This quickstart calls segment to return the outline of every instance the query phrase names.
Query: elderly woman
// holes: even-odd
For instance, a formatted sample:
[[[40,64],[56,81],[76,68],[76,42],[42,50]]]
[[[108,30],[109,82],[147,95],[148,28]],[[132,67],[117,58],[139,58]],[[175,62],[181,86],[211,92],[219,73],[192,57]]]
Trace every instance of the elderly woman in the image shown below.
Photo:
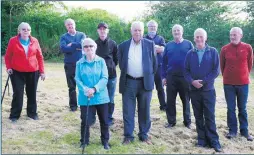
[[[100,122],[101,134],[101,142],[105,149],[109,149],[109,134],[108,111],[108,107],[109,99],[107,87],[108,77],[108,72],[106,64],[103,58],[100,57],[95,54],[97,47],[97,45],[94,40],[90,39],[91,38],[87,38],[82,41],[82,48],[85,54],[76,64],[76,73],[75,78],[79,92],[78,97],[78,104],[80,105],[81,113],[81,147],[89,144],[89,138],[90,134],[89,129],[94,112],[97,111],[99,118]],[[88,119],[88,124],[86,124],[86,119]],[[89,106],[89,110],[88,111],[87,106]],[[84,136],[85,129],[86,132]]]
[[[16,122],[19,118],[22,110],[23,102],[24,87],[26,84],[27,106],[27,116],[35,120],[38,120],[37,108],[36,95],[37,86],[39,77],[39,75],[43,81],[45,79],[44,68],[44,62],[43,57],[39,43],[37,39],[31,36],[31,28],[28,23],[22,22],[18,27],[18,35],[10,39],[8,46],[6,51],[5,60],[7,71],[10,76],[13,89],[13,97],[11,105],[11,111],[9,119],[13,122]]]
[[[211,146],[217,152],[221,152],[221,146],[219,142],[219,137],[216,130],[215,115],[216,91],[215,93],[214,82],[219,74],[219,56],[217,50],[213,47],[208,46],[206,43],[207,38],[207,34],[205,30],[201,28],[197,28],[194,33],[194,41],[196,45],[194,49],[190,50],[186,56],[185,63],[185,70],[184,75],[187,82],[191,85],[191,89],[190,96],[196,122],[197,138],[198,141],[196,146],[201,147]]]

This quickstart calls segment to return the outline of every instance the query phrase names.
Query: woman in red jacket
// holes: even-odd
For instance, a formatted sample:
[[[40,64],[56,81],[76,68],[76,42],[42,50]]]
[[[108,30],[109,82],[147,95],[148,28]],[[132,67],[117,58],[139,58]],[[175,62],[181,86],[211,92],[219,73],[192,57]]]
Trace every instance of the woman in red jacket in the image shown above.
[[[13,97],[11,105],[11,111],[9,119],[13,122],[16,122],[19,118],[22,110],[23,102],[24,87],[26,84],[27,104],[27,116],[35,120],[38,120],[37,110],[36,95],[37,86],[39,77],[44,81],[45,80],[44,67],[44,62],[43,57],[40,46],[38,40],[30,35],[31,31],[31,27],[28,23],[22,22],[18,27],[18,36],[12,37],[9,41],[8,46],[6,51],[5,60],[7,71],[10,76],[13,90]]]

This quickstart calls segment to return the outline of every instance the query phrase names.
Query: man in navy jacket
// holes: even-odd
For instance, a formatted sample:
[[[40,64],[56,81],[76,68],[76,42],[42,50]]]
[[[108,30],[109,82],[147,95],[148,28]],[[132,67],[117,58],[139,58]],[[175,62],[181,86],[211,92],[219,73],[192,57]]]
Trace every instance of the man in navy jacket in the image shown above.
[[[156,72],[157,67],[157,63],[155,55],[154,43],[153,42],[143,38],[144,28],[144,24],[139,21],[134,21],[131,26],[131,30],[132,38],[120,44],[118,49],[118,53],[119,67],[121,71],[119,86],[120,93],[122,94],[123,110],[124,132],[124,138],[123,145],[128,144],[135,139],[134,138],[133,134],[135,123],[134,116],[135,118],[136,100],[138,101],[137,108],[138,106],[138,113],[139,131],[138,135],[140,141],[145,142],[151,145],[151,143],[148,137],[148,133],[150,129],[151,125],[150,116],[150,104],[152,95],[152,91],[154,87],[154,75]]]
[[[199,147],[206,147],[207,145],[215,149],[216,152],[222,152],[221,147],[219,141],[219,137],[216,131],[215,114],[215,110],[216,94],[214,86],[215,77],[216,79],[219,74],[219,56],[217,50],[214,48],[209,46],[205,43],[207,39],[207,34],[205,30],[199,27],[194,33],[194,40],[196,44],[195,49],[189,51],[186,57],[185,62],[185,66],[184,75],[186,80],[191,86],[191,90],[190,95],[193,109],[196,122],[196,128],[198,136],[197,139],[198,140],[197,145]]]
[[[85,38],[86,37],[84,33],[76,31],[76,26],[74,20],[69,18],[65,21],[65,25],[68,32],[62,35],[60,41],[60,49],[63,54],[64,52],[64,66],[67,82],[67,83],[69,90],[69,102],[70,110],[72,111],[76,111],[77,109],[77,105],[76,86],[76,82],[74,78],[75,76],[76,63],[82,56],[81,40]]]
[[[163,37],[157,34],[158,23],[156,21],[152,20],[150,20],[147,24],[148,30],[148,34],[144,37],[147,39],[152,40],[155,44],[156,57],[157,57],[158,68],[154,78],[157,92],[157,95],[159,100],[160,106],[160,110],[165,111],[166,109],[165,94],[162,82],[162,75],[161,77],[162,71],[162,58],[165,45],[165,41]]]

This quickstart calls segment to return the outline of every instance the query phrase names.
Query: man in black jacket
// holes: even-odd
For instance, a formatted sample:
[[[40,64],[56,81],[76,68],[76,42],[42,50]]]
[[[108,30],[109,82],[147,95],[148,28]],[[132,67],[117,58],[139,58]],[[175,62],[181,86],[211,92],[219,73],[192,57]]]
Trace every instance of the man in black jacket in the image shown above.
[[[110,100],[110,103],[108,104],[109,114],[109,125],[112,125],[113,123],[114,102],[114,97],[116,86],[117,81],[116,66],[118,64],[117,51],[118,51],[116,42],[108,37],[108,31],[109,33],[108,25],[105,23],[99,23],[97,29],[97,30],[99,37],[95,42],[96,42],[97,46],[96,54],[101,57],[104,58],[105,61],[108,69],[108,75],[109,75],[107,87]]]

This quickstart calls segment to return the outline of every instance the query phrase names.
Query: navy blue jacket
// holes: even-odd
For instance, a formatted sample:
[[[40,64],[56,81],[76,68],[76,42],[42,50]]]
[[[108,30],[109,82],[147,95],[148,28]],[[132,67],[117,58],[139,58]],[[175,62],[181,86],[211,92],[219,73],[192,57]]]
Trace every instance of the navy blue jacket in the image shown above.
[[[154,41],[155,45],[157,45],[165,47],[166,43],[165,44],[165,39],[161,36],[156,34],[154,38],[150,38],[149,35],[146,35],[145,37],[146,39]],[[162,65],[162,61],[163,51],[162,53],[158,53],[156,54],[157,56],[157,60],[158,66],[161,66]]]
[[[214,84],[215,78],[217,78],[220,72],[219,60],[219,56],[217,50],[213,47],[206,45],[205,51],[200,64],[199,63],[197,51],[198,50],[194,49],[190,50],[186,56],[184,70],[184,76],[187,81],[191,86],[191,90],[195,91],[196,90],[200,90],[204,91],[213,90],[214,88]],[[202,85],[203,83],[203,87],[199,88],[200,89],[195,88],[192,84],[193,80],[203,80]]]
[[[76,34],[73,36],[68,33],[66,33],[61,36],[60,43],[60,49],[63,54],[64,52],[64,63],[69,63],[76,64],[76,63],[82,56],[82,52],[81,41],[87,36],[84,33],[76,31]],[[72,45],[70,46],[66,46],[70,43],[72,43]]]
[[[144,85],[144,89],[148,91],[150,91],[154,89],[154,76],[156,72],[157,68],[157,59],[156,61],[155,53],[154,42],[151,41],[146,39],[142,39],[141,41],[142,45],[142,61],[143,69],[144,81],[143,79]],[[126,79],[127,69],[128,65],[132,65],[130,64],[128,64],[128,58],[129,50],[131,42],[131,39],[130,39],[126,41],[125,41],[119,45],[118,49],[118,53],[119,67],[121,71],[119,86],[119,91],[120,93],[124,93],[125,91],[126,83]]]

